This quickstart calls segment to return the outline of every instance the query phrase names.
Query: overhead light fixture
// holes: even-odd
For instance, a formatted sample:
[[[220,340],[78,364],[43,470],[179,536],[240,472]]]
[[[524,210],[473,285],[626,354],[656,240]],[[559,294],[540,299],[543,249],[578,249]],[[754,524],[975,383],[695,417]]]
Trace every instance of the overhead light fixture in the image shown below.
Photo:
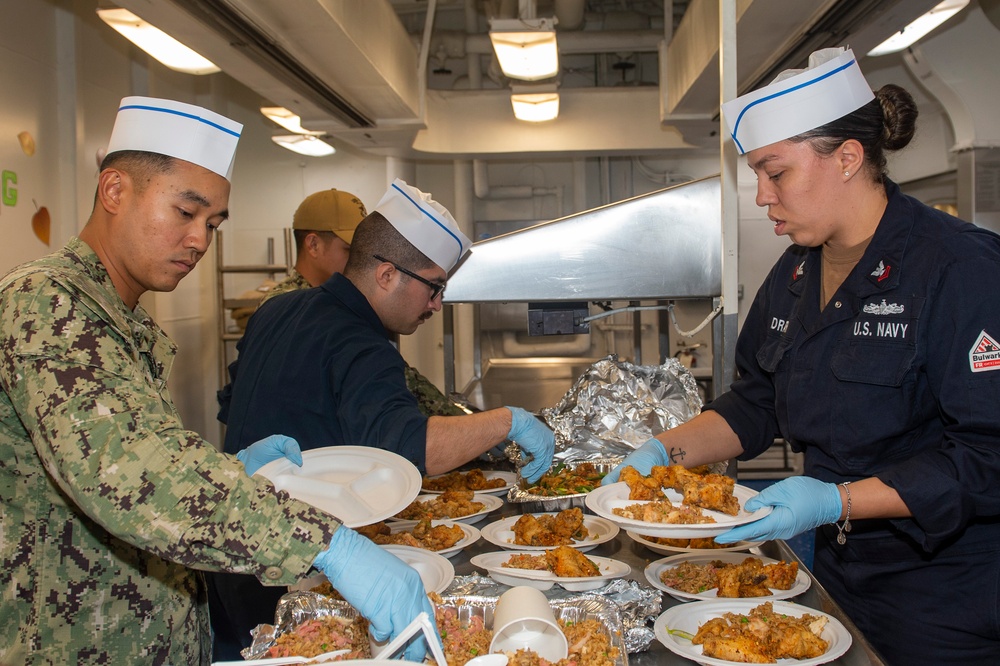
[[[942,24],[968,5],[969,0],[945,0],[927,12],[910,23],[903,29],[895,34],[867,53],[868,56],[879,56],[901,51],[908,47]]]
[[[102,20],[148,54],[170,69],[188,74],[203,75],[219,72],[220,68],[210,61],[154,26],[125,9],[116,8],[114,9],[98,9],[97,13]]]
[[[512,86],[511,102],[515,117],[520,120],[531,122],[542,122],[555,119],[559,112],[559,95],[557,91],[557,86],[553,85],[531,86]]]
[[[331,145],[327,143],[318,136],[313,134],[294,134],[290,135],[280,135],[271,137],[276,144],[299,154],[314,157],[321,157],[331,155],[336,152],[335,148]]]
[[[503,73],[510,78],[532,81],[553,77],[559,72],[555,24],[556,18],[539,18],[535,19],[490,19],[490,38]]]
[[[261,107],[260,110],[263,115],[285,129],[296,134],[321,136],[324,132],[311,131],[303,128],[301,125],[301,118],[288,109],[283,107]]]

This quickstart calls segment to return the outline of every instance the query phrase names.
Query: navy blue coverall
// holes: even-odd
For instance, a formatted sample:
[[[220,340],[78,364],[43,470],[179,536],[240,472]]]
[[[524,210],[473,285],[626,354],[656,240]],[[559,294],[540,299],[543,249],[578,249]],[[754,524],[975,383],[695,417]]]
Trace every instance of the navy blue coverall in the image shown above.
[[[230,365],[230,383],[219,394],[219,420],[227,424],[225,451],[232,454],[273,433],[295,437],[303,450],[336,445],[357,445],[384,448],[409,459],[422,473],[425,468],[427,420],[405,382],[405,362],[391,342],[388,333],[365,297],[344,275],[336,274],[317,288],[290,292],[266,301],[250,318],[245,334],[238,344],[238,359]],[[214,636],[213,660],[240,660],[240,651],[251,643],[250,630],[262,623],[273,623],[275,606],[287,588],[263,586],[254,576],[236,574],[208,573],[209,605]]]
[[[898,186],[887,180],[888,206],[864,255],[824,308],[820,311],[821,249],[791,246],[776,263],[756,296],[738,340],[736,364],[739,375],[731,390],[705,408],[719,413],[741,439],[744,460],[760,455],[779,436],[804,455],[805,475],[833,483],[876,477],[897,491],[913,515],[911,519],[855,520],[845,546],[838,546],[834,526],[818,528],[814,574],[891,664],[1000,664],[1000,236],[937,211],[900,192]]]

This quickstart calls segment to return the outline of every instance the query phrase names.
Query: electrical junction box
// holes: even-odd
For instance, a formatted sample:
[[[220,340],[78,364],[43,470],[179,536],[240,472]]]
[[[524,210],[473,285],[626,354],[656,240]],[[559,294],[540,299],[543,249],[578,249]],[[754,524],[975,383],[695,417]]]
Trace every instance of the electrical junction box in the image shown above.
[[[588,302],[554,302],[552,303],[528,303],[528,334],[532,336],[584,334],[590,332],[589,322],[584,321],[589,315]]]

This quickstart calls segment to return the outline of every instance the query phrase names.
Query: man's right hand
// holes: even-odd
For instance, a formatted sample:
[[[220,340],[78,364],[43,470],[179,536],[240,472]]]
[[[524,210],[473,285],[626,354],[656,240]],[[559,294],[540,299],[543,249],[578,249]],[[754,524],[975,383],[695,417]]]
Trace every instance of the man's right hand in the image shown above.
[[[423,611],[432,619],[436,616],[418,572],[390,553],[349,528],[342,526],[335,531],[328,548],[320,553],[313,563],[327,578],[335,589],[371,623],[371,635],[379,642],[394,638]],[[410,643],[405,652],[405,660],[421,663],[428,648],[424,639],[418,636]]]

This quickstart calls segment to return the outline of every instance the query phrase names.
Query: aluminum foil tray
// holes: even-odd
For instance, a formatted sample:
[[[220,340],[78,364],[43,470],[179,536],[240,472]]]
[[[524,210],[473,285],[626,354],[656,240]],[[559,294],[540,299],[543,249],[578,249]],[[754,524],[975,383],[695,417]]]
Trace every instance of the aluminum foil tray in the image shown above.
[[[585,505],[586,492],[555,496],[539,495],[529,492],[530,485],[519,473],[513,487],[508,491],[507,500],[512,503],[522,503],[527,505],[523,507],[524,512],[551,512],[560,511],[571,508],[579,508],[585,512],[589,512]],[[593,464],[597,470],[606,474],[622,461],[621,457],[610,458],[567,461],[565,465],[571,468],[583,463]]]
[[[355,608],[345,601],[332,598],[316,592],[308,591],[294,591],[282,596],[277,606],[275,616],[276,620],[275,625],[260,624],[251,631],[253,640],[250,646],[240,652],[245,659],[256,659],[265,657],[269,648],[274,645],[277,637],[292,631],[306,620],[331,616],[340,617],[354,621],[357,634],[362,637],[354,647],[366,653],[366,658],[370,656],[370,644],[368,640],[368,623]]]
[[[618,657],[615,662],[617,666],[628,666],[628,653],[623,636],[622,618],[617,605],[605,597],[591,594],[575,594],[571,597],[555,598],[547,594],[549,601],[557,620],[581,621],[587,619],[596,619],[605,630],[613,647],[618,649]],[[459,621],[466,622],[474,616],[482,617],[487,630],[493,627],[493,614],[499,595],[452,594],[442,596],[438,607],[455,609],[459,616]]]

